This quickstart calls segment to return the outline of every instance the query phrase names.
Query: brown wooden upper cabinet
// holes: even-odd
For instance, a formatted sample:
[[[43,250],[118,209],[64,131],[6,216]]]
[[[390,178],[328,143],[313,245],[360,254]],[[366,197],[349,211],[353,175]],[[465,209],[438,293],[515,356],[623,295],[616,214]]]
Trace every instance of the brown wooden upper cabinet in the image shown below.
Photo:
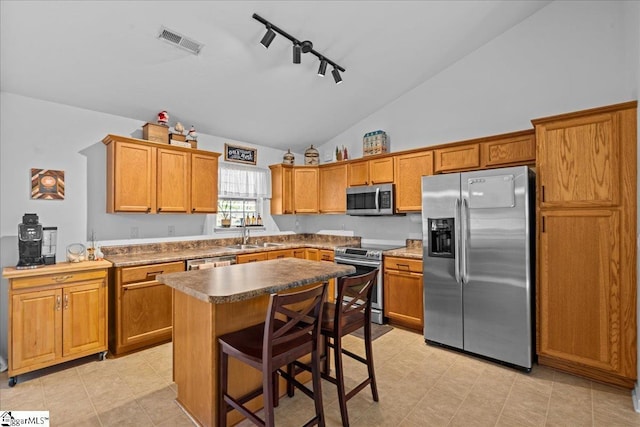
[[[293,203],[294,199],[293,178],[293,172],[294,166],[281,164],[278,164],[269,166],[271,171],[272,189],[271,207],[270,211],[272,215],[293,214],[294,212]]]
[[[388,156],[369,160],[361,160],[349,162],[347,167],[348,185],[351,186],[381,184],[384,183],[392,183],[394,180],[394,160],[392,156]]]
[[[218,156],[200,152],[191,154],[191,213],[216,213],[218,200]]]
[[[172,213],[215,213],[217,209],[217,170],[219,153],[210,152],[166,145],[130,138],[112,135],[107,135],[102,141],[107,147],[107,212]]]
[[[434,149],[435,173],[446,172],[480,169],[480,143],[473,143],[471,144],[462,144],[449,147]]]
[[[421,180],[422,176],[433,175],[433,151],[421,151],[412,153],[399,155],[395,157],[395,169],[396,211],[400,212],[421,211],[422,207]]]
[[[347,166],[343,163],[325,165],[319,167],[319,187],[320,192],[319,201],[319,213],[345,213],[346,209]]]
[[[319,209],[318,184],[318,180],[319,172],[317,167],[313,166],[301,166],[294,168],[293,172],[294,194],[294,201],[293,205],[295,213],[318,213]]]
[[[502,167],[517,164],[535,164],[536,157],[535,130],[529,130],[495,137],[488,141],[482,143],[481,155],[482,157],[482,167],[487,168]]]
[[[187,213],[189,209],[190,193],[190,168],[191,164],[190,153],[168,149],[156,148],[157,164],[157,203],[156,212],[183,213]]]
[[[538,187],[541,207],[562,206],[568,207],[593,206],[611,206],[619,204],[619,193],[620,161],[619,146],[620,134],[618,113],[614,111],[572,118],[560,118],[551,121],[535,120],[537,145]]]

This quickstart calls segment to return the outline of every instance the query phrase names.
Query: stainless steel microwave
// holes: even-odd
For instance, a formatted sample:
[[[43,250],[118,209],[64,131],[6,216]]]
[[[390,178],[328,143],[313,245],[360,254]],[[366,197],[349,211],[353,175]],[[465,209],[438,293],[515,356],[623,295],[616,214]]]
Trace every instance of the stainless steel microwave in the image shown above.
[[[382,215],[394,215],[395,205],[395,193],[393,184],[383,184],[379,185],[350,187],[346,189],[346,202],[347,206],[346,213],[348,215],[377,216]]]

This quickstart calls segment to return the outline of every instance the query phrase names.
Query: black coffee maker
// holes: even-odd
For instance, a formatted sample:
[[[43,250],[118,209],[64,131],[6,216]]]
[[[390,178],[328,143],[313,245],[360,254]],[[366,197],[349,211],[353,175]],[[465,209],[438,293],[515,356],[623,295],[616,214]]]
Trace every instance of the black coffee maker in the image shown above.
[[[42,253],[42,249],[43,229],[41,224],[39,224],[37,214],[33,214],[25,213],[22,222],[18,227],[19,261],[16,267],[18,269],[24,269],[35,268],[45,265]]]

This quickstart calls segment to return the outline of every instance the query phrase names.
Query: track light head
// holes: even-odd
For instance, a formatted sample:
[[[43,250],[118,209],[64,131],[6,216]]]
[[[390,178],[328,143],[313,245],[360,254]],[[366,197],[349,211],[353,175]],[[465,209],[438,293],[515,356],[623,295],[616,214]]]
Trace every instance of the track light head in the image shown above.
[[[263,37],[260,43],[266,49],[268,48],[275,37],[275,33],[272,29],[270,25],[267,25],[267,31]]]
[[[293,48],[293,63],[296,64],[300,64],[301,62],[301,52],[302,50],[300,45],[296,43],[294,43]]]
[[[341,75],[340,74],[337,68],[335,68],[332,70],[332,74],[334,78],[336,84],[340,84],[342,81]]]
[[[320,65],[318,71],[318,76],[320,76],[324,77],[326,72],[327,65],[327,61],[323,58],[321,58]]]

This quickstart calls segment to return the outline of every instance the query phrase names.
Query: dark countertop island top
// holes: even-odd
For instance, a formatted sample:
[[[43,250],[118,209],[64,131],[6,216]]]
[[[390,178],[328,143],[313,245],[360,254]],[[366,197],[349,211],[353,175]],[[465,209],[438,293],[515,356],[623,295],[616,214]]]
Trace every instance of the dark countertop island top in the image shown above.
[[[259,296],[327,280],[356,272],[354,266],[292,258],[285,258],[254,263],[240,264],[210,269],[165,274],[155,277],[158,281],[186,294],[205,302],[220,304],[246,300]]]

